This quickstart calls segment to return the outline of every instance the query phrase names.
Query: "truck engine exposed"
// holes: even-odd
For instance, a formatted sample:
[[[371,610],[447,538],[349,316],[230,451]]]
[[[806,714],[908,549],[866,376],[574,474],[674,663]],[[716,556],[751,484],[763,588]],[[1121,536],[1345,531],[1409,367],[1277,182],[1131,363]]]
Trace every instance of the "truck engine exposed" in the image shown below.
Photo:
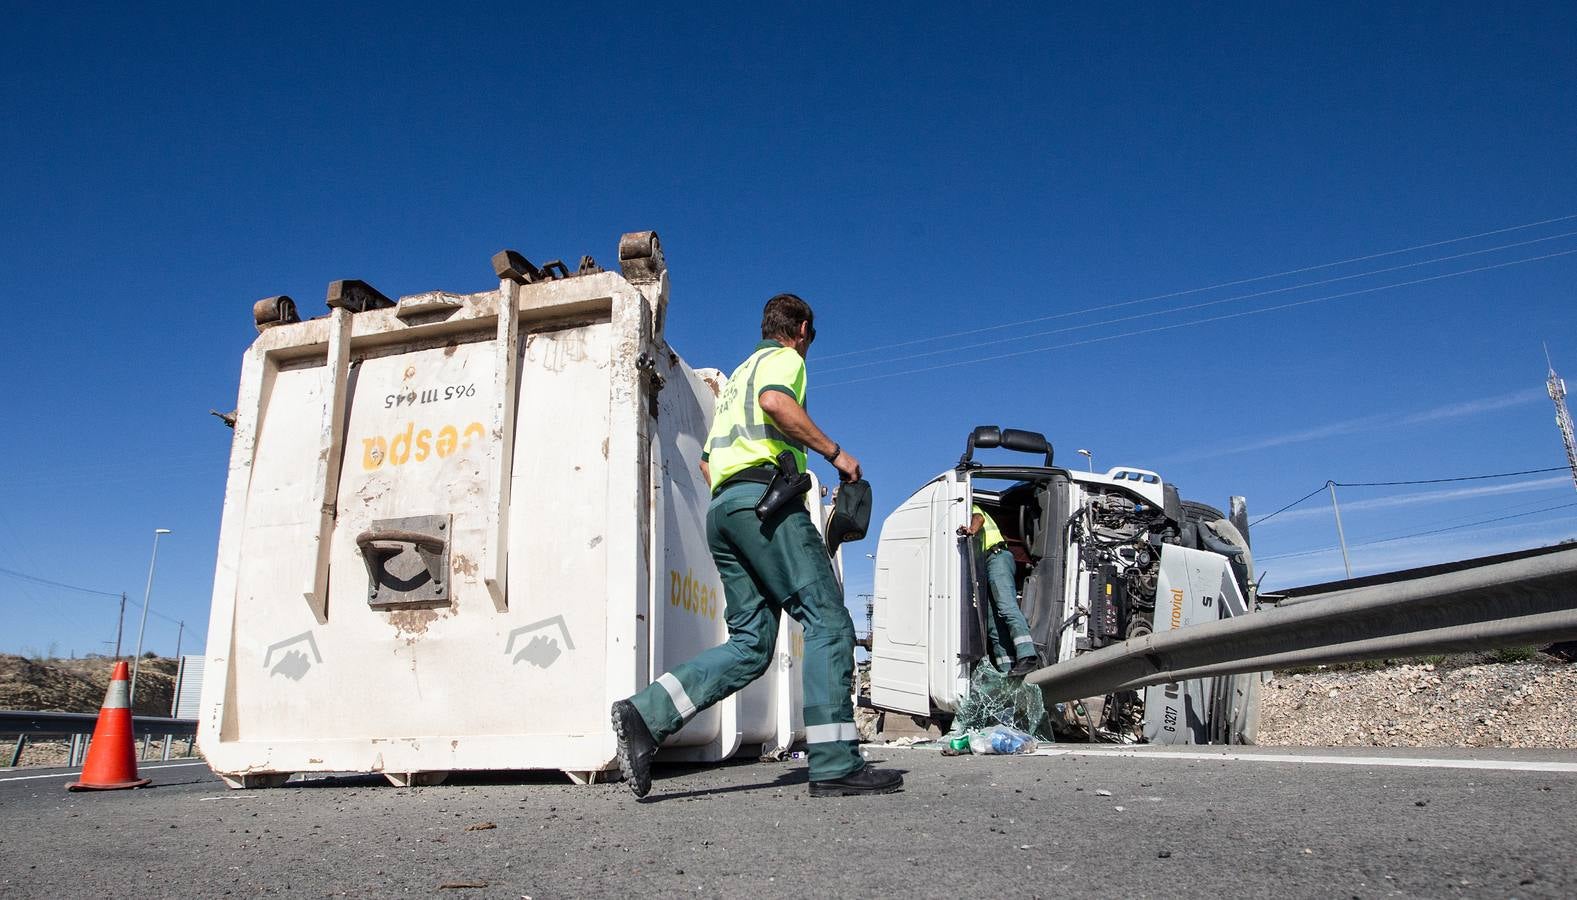
[[[901,679],[910,660],[896,616],[916,614],[922,605],[914,600],[923,586],[929,603],[928,664],[929,718],[944,723],[963,687],[952,689],[945,671],[952,666],[960,678],[989,657],[991,598],[972,546],[951,538],[948,527],[976,504],[994,519],[1015,562],[1015,585],[1042,667],[1152,633],[1253,610],[1255,595],[1245,509],[1236,497],[1231,517],[1205,504],[1185,500],[1155,472],[1129,467],[1087,473],[1051,466],[1051,446],[1037,433],[976,428],[960,466],[939,477],[893,514],[879,547],[873,649],[873,697],[886,696],[918,713],[918,702],[897,698],[889,672]],[[1122,741],[1147,739],[1173,742],[1252,741],[1257,705],[1245,683],[1214,679],[1142,691],[1120,691],[1055,708],[1052,725],[1065,736]],[[972,459],[974,448],[994,446],[1045,454],[1046,465],[984,465]],[[911,523],[929,534],[921,554],[908,528]],[[1146,716],[1146,703],[1167,708]],[[956,639],[955,663],[946,657]]]

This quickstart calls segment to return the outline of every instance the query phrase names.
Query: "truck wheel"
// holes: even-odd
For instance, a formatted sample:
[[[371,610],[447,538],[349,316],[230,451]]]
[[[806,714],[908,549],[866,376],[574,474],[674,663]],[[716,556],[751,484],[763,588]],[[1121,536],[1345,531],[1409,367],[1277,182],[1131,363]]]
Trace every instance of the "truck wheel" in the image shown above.
[[[1226,515],[1218,509],[1207,504],[1195,501],[1183,500],[1181,503],[1186,521],[1204,522],[1227,519]]]

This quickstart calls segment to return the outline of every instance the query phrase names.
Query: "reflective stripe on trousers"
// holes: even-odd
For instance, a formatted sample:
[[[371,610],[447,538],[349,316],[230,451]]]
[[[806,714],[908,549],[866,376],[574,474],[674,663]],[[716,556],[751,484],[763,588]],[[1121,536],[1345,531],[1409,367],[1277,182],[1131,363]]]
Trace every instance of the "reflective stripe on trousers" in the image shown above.
[[[766,486],[744,481],[724,486],[712,501],[707,518],[709,546],[723,582],[728,641],[677,665],[630,699],[659,743],[680,730],[694,715],[753,682],[767,670],[775,653],[780,617],[785,611],[804,627],[804,658],[795,666],[801,673],[811,780],[838,779],[862,767],[852,702],[854,630],[823,542],[803,505],[783,510],[762,523],[753,511]]]

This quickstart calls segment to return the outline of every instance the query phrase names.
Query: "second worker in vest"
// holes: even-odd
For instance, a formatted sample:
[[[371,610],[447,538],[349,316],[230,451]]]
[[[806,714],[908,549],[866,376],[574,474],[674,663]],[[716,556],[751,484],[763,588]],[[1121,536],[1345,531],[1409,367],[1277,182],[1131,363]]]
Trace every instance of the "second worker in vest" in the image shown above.
[[[1027,621],[1017,601],[1014,559],[993,519],[978,505],[973,505],[970,524],[958,528],[958,534],[974,537],[984,558],[994,614],[991,618],[989,635],[994,663],[998,669],[1007,669],[1012,656],[1010,675],[1024,675],[1038,668],[1038,657]]]
[[[728,640],[665,673],[638,694],[613,704],[612,715],[622,772],[637,797],[649,792],[651,763],[659,745],[698,713],[756,680],[770,664],[783,611],[804,626],[803,700],[811,796],[837,796],[897,791],[904,781],[898,772],[867,767],[860,753],[852,703],[854,630],[826,547],[800,495],[762,518],[756,511],[778,470],[776,460],[787,450],[803,472],[807,447],[821,454],[848,482],[861,478],[860,462],[822,432],[806,413],[805,355],[815,336],[812,310],[800,297],[780,293],[765,304],[761,328],[762,342],[733,373],[720,394],[700,468],[713,490],[706,521],[709,548],[723,582]]]

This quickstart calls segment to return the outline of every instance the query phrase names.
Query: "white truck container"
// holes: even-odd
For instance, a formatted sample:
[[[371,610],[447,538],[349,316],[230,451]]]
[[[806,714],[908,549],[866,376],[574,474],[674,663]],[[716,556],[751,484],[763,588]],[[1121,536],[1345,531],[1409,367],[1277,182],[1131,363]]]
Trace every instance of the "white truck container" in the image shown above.
[[[655,232],[625,234],[619,245],[621,274],[603,271],[587,256],[575,273],[556,261],[540,269],[510,250],[493,258],[499,288],[477,294],[423,293],[391,301],[362,282],[334,282],[327,317],[300,322],[288,297],[257,303],[259,336],[244,358],[215,578],[198,740],[207,762],[231,787],[275,786],[297,772],[381,772],[396,784],[435,783],[454,770],[558,769],[585,783],[617,767],[608,707],[673,665],[726,638],[721,584],[706,546],[703,518],[710,494],[696,467],[721,376],[689,367],[663,340],[669,278]],[[665,745],[664,757],[713,762],[746,750],[779,755],[801,736],[800,627],[785,617],[775,664],[758,682],[700,715]]]

